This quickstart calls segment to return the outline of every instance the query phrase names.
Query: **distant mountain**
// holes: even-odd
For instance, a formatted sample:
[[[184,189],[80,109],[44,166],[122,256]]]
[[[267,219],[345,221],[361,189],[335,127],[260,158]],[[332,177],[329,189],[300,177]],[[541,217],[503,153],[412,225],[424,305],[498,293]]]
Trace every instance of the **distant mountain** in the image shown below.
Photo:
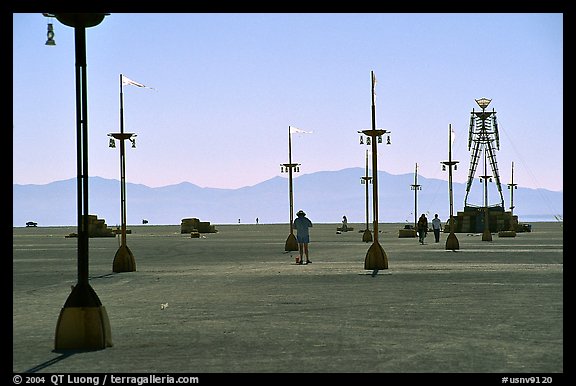
[[[141,224],[143,219],[157,225],[179,225],[183,218],[195,217],[216,224],[252,223],[258,218],[260,223],[288,223],[290,217],[288,183],[287,178],[275,177],[255,185],[236,189],[203,188],[187,182],[158,188],[152,188],[139,184],[126,183],[127,221],[129,225]],[[350,223],[365,223],[365,185],[361,185],[361,178],[365,173],[363,168],[349,168],[337,171],[327,171],[301,175],[294,178],[294,211],[304,209],[312,221],[318,223],[339,223],[345,214]],[[13,184],[13,226],[24,226],[27,221],[37,222],[39,226],[77,226],[76,177],[43,185],[25,185]],[[379,221],[383,223],[414,221],[415,196],[410,186],[414,183],[414,174],[393,175],[378,171]],[[563,192],[518,187],[514,192],[514,214],[518,215],[521,222],[540,221],[555,221],[555,215],[563,215]],[[119,180],[89,177],[89,212],[105,220],[108,226],[120,225],[120,184]],[[418,213],[438,214],[443,221],[449,218],[449,197],[447,181],[418,176],[418,184],[422,186],[417,196]],[[454,183],[454,214],[464,209],[465,184]],[[480,207],[483,203],[483,189],[479,182],[475,181],[467,202]],[[488,194],[490,205],[500,203],[500,196],[492,182]],[[503,194],[507,211],[510,205],[510,192],[504,184]],[[372,220],[372,185],[369,185],[370,216]]]

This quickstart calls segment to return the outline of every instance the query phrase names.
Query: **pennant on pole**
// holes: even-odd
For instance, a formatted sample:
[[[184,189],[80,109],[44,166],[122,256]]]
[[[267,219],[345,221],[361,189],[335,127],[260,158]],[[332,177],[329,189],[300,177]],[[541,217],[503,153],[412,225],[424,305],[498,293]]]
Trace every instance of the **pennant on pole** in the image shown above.
[[[154,90],[154,89],[145,85],[132,80],[123,75],[122,76],[122,86],[131,85],[142,88],[146,88]]]
[[[290,132],[291,134],[294,133],[311,134],[312,132],[302,130],[295,127],[290,126]]]

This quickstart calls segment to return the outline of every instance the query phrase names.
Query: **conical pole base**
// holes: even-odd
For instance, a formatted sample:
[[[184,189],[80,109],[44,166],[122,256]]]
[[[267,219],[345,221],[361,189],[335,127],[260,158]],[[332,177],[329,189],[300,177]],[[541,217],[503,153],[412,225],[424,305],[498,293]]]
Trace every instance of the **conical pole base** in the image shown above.
[[[483,233],[482,236],[482,241],[492,241],[492,236],[490,231],[489,228],[485,228]]]
[[[374,270],[376,274],[378,270],[388,269],[388,261],[387,256],[380,244],[376,240],[368,250],[366,256],[364,265],[364,269],[369,270]]]
[[[286,241],[285,246],[285,251],[298,251],[298,242],[294,234],[292,233],[290,233]]]
[[[453,232],[450,232],[448,236],[446,241],[446,245],[445,249],[454,251],[455,250],[459,250],[459,242],[456,236]]]
[[[98,297],[89,284],[80,285],[78,283],[73,289],[60,313],[56,327],[55,344],[55,351],[66,350],[98,350],[113,346],[109,320],[105,308],[101,303]]]
[[[127,245],[121,245],[117,251],[114,258],[113,265],[113,272],[131,272],[136,271],[136,266],[134,257],[131,251]]]
[[[372,232],[368,229],[366,229],[363,234],[362,239],[363,242],[371,242],[373,241]]]

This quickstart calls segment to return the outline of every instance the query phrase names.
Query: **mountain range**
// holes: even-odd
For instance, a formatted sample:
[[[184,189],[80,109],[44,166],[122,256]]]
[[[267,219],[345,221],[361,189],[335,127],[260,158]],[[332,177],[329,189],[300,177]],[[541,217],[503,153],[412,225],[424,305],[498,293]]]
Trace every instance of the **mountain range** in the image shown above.
[[[289,223],[290,214],[288,178],[277,176],[255,185],[235,189],[203,188],[188,182],[154,188],[139,184],[126,182],[126,208],[128,225],[142,224],[143,219],[154,225],[179,225],[183,218],[195,217],[213,224],[255,223],[257,217],[260,223]],[[360,183],[365,173],[364,168],[349,168],[336,171],[325,171],[301,175],[293,179],[294,212],[303,209],[312,221],[318,223],[339,223],[346,214],[349,223],[366,223],[366,187]],[[418,176],[418,183],[421,187],[416,196],[411,188],[414,183],[414,174],[392,175],[383,171],[378,171],[379,223],[414,223],[415,202],[419,213],[427,213],[430,219],[436,212],[443,221],[448,220],[450,213],[448,181]],[[37,222],[39,226],[77,226],[77,206],[76,177],[42,185],[30,184],[13,184],[13,226],[23,226],[29,221]],[[542,221],[554,221],[563,214],[563,193],[544,189],[523,188],[519,186],[513,193],[514,214],[519,216],[519,222]],[[107,179],[95,176],[89,178],[89,213],[105,220],[108,226],[120,226],[120,180]],[[466,183],[453,183],[453,214],[463,210]],[[476,179],[473,183],[467,201],[469,205],[483,206],[483,185]],[[490,183],[488,191],[488,205],[500,204],[500,197],[494,183]],[[502,188],[506,210],[510,210],[512,198],[505,183]],[[369,185],[369,199],[370,223],[372,220],[372,185]]]

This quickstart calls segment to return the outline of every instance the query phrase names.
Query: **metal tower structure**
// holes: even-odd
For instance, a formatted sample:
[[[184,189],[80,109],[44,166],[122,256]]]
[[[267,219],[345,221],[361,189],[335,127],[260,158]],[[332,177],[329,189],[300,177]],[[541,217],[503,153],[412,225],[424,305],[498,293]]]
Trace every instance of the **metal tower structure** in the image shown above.
[[[501,201],[501,207],[504,208],[504,200],[502,190],[495,153],[495,149],[499,151],[499,140],[498,129],[495,111],[485,111],[492,99],[483,98],[475,100],[481,109],[481,111],[476,111],[472,110],[470,122],[468,146],[468,150],[472,149],[469,173],[466,188],[466,193],[464,203],[466,208],[468,196],[481,155],[483,155],[485,168],[488,159],[494,177]],[[484,170],[484,176],[480,177],[484,179],[484,192],[485,202],[483,206],[488,207],[487,188],[488,177],[487,170]]]

